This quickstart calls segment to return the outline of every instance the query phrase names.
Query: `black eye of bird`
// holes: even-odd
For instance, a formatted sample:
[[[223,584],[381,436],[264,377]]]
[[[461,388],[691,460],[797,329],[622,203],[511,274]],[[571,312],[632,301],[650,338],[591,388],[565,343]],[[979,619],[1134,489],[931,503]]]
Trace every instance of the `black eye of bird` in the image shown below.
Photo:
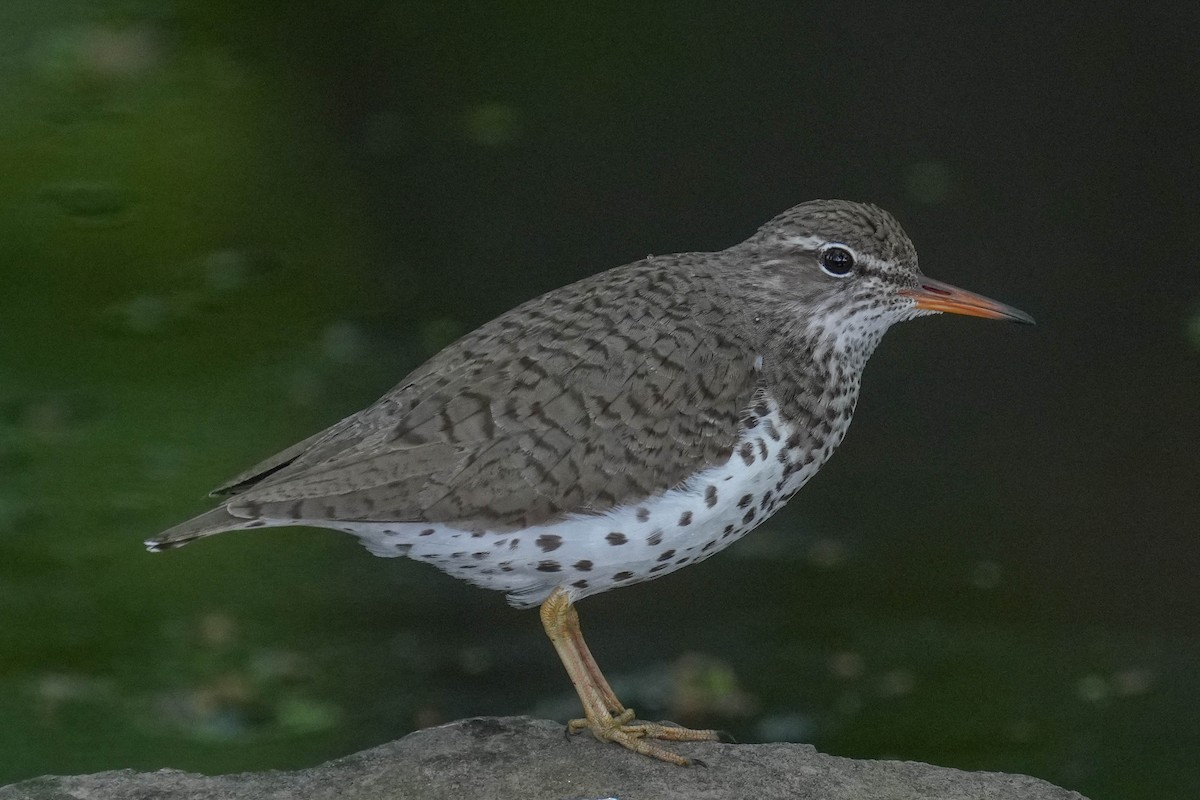
[[[819,263],[823,271],[834,277],[845,277],[851,272],[855,263],[854,255],[847,248],[836,246],[826,248],[820,253]]]

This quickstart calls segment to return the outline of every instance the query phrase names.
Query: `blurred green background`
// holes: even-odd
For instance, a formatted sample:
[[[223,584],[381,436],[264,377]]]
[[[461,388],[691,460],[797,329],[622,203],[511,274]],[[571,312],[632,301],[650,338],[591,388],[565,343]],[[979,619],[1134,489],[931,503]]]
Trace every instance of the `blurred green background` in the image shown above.
[[[620,694],[645,716],[727,728],[743,740],[804,740],[837,755],[919,759],[953,767],[1028,772],[1104,800],[1200,795],[1200,590],[1200,303],[1195,5],[1132,9],[1101,3],[1055,13],[1036,5],[693,2],[575,8],[525,2],[454,8],[443,3],[6,0],[0,11],[0,783],[43,774],[167,766],[210,772],[300,767],[386,741],[419,727],[474,714],[574,715],[577,702],[535,616],[414,562],[373,559],[348,537],[298,528],[232,535],[159,557],[143,552],[141,539],[206,507],[204,492],[240,469],[365,405],[451,339],[534,294],[649,253],[725,248],[789,205],[818,196],[871,200],[895,212],[918,246],[926,273],[1013,303],[1040,320],[1031,331],[963,319],[924,320],[892,331],[868,369],[856,423],[840,454],[785,512],[716,560],[582,604],[589,640]]]

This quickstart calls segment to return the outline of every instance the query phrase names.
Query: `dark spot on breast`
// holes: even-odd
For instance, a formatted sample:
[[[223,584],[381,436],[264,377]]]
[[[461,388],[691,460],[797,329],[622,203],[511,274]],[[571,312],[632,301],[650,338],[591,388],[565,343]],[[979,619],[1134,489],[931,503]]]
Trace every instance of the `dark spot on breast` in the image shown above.
[[[420,532],[419,536],[428,536],[433,535],[436,531],[432,528],[427,528]]]
[[[713,540],[706,543],[702,548],[702,552],[706,552],[715,546],[717,540]]]
[[[450,558],[454,559],[458,559],[463,557],[467,554],[462,551],[451,553]]]
[[[761,459],[766,460],[769,455],[769,451],[766,444],[764,440],[761,437],[756,440],[758,446]]]
[[[768,419],[764,428],[768,436],[774,441],[780,440],[781,434],[773,423]]]
[[[760,401],[754,406],[754,411],[758,416],[763,417],[768,416],[770,412],[769,405],[764,401]]]
[[[682,557],[675,562],[676,565],[680,565],[685,564],[691,559],[688,557]]]
[[[649,572],[652,574],[657,573],[668,568],[669,568],[670,564],[658,564],[650,569]]]
[[[745,508],[749,506],[753,501],[753,494],[747,494],[742,496],[737,504],[739,508]]]
[[[491,554],[487,552],[476,552],[472,554],[472,558],[476,560],[483,560]]]
[[[656,546],[662,542],[663,536],[663,531],[660,529],[656,529],[646,539],[648,545],[652,546]]]
[[[582,571],[590,571],[593,567],[593,562],[589,560],[581,560],[576,562],[573,566],[575,570]]]
[[[756,515],[756,509],[752,508],[743,516],[743,524],[748,524],[753,521]]]
[[[686,511],[681,514],[678,524],[681,527],[690,525],[692,521],[693,515],[692,511]]]
[[[504,562],[500,564],[500,570],[503,572],[512,572],[514,568],[511,566],[511,562]]]
[[[746,429],[753,429],[757,427],[759,423],[756,417],[750,416],[752,417],[747,417],[744,421],[744,425]]]
[[[544,552],[550,552],[560,547],[562,543],[562,536],[551,534],[543,534],[536,539],[535,544]]]
[[[622,571],[613,575],[613,580],[620,581],[627,580],[633,577],[635,575],[631,572],[627,571]]]
[[[718,497],[717,490],[715,485],[710,485],[706,488],[705,495],[705,503],[708,508],[713,508],[717,503]]]
[[[610,532],[605,538],[608,543],[613,546],[622,545],[627,542],[627,538],[622,532]]]
[[[753,465],[755,458],[753,446],[750,442],[744,442],[739,449],[739,454],[743,462],[748,466]]]
[[[550,560],[543,560],[538,563],[536,568],[538,571],[547,572],[557,572],[561,570],[561,565],[559,562]]]
[[[674,549],[670,549],[665,551],[658,557],[657,561],[666,561],[673,557],[676,551]]]
[[[518,547],[520,540],[519,538],[513,538],[509,544],[510,551]]]
[[[801,435],[799,431],[796,431],[789,435],[786,445],[789,449],[795,449],[799,447],[801,443]]]
[[[637,521],[641,522],[645,522],[649,520],[650,514],[649,509],[643,507],[639,507],[636,512],[636,517]]]
[[[584,589],[588,588],[589,584],[587,580],[579,580],[572,583],[572,586],[577,588]]]

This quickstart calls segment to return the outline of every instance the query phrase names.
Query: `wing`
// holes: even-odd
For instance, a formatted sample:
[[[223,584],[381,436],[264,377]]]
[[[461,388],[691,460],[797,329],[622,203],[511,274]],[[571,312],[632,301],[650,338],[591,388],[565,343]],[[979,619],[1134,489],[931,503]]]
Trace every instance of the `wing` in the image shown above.
[[[756,388],[752,347],[736,339],[711,293],[650,260],[622,268],[617,282],[608,273],[550,293],[500,317],[442,351],[374,405],[232,480],[218,491],[234,494],[225,507],[236,516],[315,520],[442,522],[473,530],[506,530],[547,522],[572,513],[599,513],[676,486],[695,472],[728,457]]]

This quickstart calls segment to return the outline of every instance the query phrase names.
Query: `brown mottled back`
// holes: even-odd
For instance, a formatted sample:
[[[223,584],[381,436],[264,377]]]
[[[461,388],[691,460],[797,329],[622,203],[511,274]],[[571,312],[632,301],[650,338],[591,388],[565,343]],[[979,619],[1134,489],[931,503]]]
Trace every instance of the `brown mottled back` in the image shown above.
[[[490,322],[439,353],[371,407],[263,463],[216,491],[237,494],[227,505],[235,516],[305,519],[453,522],[461,528],[503,530],[539,524],[572,512],[598,512],[669,489],[702,468],[727,458],[755,389],[752,346],[738,337],[725,280],[710,274],[709,254],[687,254],[643,261],[594,276],[530,301]]]

